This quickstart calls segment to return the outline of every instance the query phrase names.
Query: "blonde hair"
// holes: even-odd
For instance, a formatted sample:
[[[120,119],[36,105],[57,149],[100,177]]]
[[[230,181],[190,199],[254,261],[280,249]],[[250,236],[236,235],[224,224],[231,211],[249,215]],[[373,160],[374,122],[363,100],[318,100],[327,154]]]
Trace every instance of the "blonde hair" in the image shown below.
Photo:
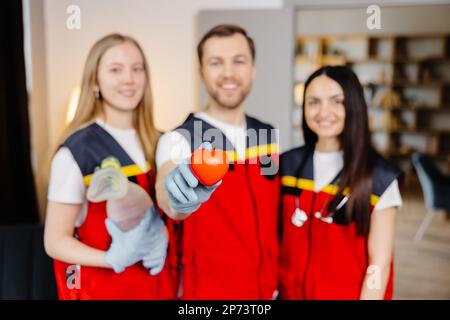
[[[65,139],[77,130],[94,122],[102,111],[102,104],[101,99],[96,98],[94,91],[94,87],[97,81],[97,72],[100,61],[107,50],[122,43],[129,42],[136,46],[142,56],[144,64],[144,71],[147,79],[142,98],[135,110],[133,118],[133,125],[139,138],[145,157],[150,163],[154,171],[156,169],[155,162],[155,149],[159,136],[159,132],[154,128],[153,107],[153,100],[150,82],[149,69],[148,64],[142,49],[136,40],[129,36],[118,34],[110,34],[97,41],[91,49],[87,57],[83,73],[79,102],[73,119],[63,133],[61,138],[58,142],[57,148],[64,143]]]

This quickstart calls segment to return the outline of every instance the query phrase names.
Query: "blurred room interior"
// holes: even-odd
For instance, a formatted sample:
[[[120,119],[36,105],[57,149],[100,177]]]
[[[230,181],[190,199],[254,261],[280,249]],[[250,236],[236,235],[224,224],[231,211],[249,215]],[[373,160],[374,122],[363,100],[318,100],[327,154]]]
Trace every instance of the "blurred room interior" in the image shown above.
[[[373,142],[378,151],[402,168],[405,174],[401,190],[404,202],[397,219],[395,262],[395,299],[450,299],[450,1],[363,1],[261,0],[170,0],[166,1],[148,0],[13,0],[0,3],[3,28],[0,32],[8,50],[2,55],[0,89],[1,166],[6,168],[2,174],[2,203],[10,203],[1,211],[0,222],[2,228],[18,225],[43,223],[45,216],[47,184],[45,172],[57,139],[74,112],[84,60],[91,45],[103,35],[116,31],[137,37],[149,59],[154,97],[156,127],[164,132],[180,124],[189,112],[200,110],[207,98],[197,72],[195,45],[200,35],[216,24],[227,22],[241,24],[256,41],[258,76],[248,103],[249,113],[271,123],[280,130],[280,139],[282,151],[301,145],[303,141],[301,129],[303,83],[311,72],[323,65],[348,65],[355,71],[363,85],[369,108],[369,119]],[[380,9],[380,28],[369,28],[367,21],[372,13],[367,7],[376,4]],[[20,297],[35,299],[38,295],[1,288],[0,299]],[[4,254],[6,244],[15,245],[13,241],[3,240],[13,232],[9,229],[1,234]],[[79,10],[79,25],[70,24],[68,19]],[[27,262],[18,252],[14,258],[20,265]],[[6,268],[0,268],[0,279],[5,277]],[[12,57],[21,61],[4,63]],[[11,277],[8,289],[15,286]]]

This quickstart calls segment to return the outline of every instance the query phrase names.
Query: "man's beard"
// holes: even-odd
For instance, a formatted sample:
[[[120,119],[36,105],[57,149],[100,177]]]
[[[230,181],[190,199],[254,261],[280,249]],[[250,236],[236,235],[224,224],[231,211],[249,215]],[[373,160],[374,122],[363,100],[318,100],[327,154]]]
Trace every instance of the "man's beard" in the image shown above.
[[[250,92],[250,88],[246,89],[248,90],[244,90],[240,93],[239,98],[232,102],[228,102],[225,100],[220,98],[220,94],[217,92],[210,92],[211,97],[216,103],[219,107],[231,110],[238,108],[246,98]]]

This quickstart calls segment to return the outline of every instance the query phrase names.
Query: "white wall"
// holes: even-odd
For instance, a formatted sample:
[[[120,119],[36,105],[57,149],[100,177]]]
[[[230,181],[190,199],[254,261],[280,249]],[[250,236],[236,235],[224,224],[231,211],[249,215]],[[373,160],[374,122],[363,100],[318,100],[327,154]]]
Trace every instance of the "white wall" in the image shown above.
[[[296,15],[296,30],[298,34],[306,35],[339,34],[392,34],[442,33],[450,31],[450,5],[443,5],[441,6],[424,6],[402,7],[385,7],[381,6],[381,30],[369,30],[366,26],[366,20],[368,16],[365,7],[348,9],[323,9],[299,10]]]
[[[266,9],[281,8],[283,0],[134,0],[130,1],[118,0],[44,0],[47,62],[47,86],[50,144],[54,144],[63,127],[68,99],[73,88],[79,84],[85,59],[90,47],[97,39],[111,32],[119,32],[131,35],[141,43],[149,61],[154,95],[156,123],[157,127],[163,130],[170,129],[182,121],[188,112],[198,108],[197,66],[195,53],[196,31],[196,14],[203,9]],[[66,20],[69,16],[66,12],[66,8],[73,3],[81,8],[81,30],[70,30],[66,28]]]
[[[291,37],[289,31],[294,25],[294,15],[292,10],[277,10],[235,10],[231,11],[215,10],[202,11],[199,16],[199,29],[201,35],[214,26],[226,22],[241,25],[247,30],[255,42],[256,50],[256,77],[251,92],[246,100],[245,106],[248,114],[272,125],[279,130],[280,151],[284,151],[293,147],[290,140],[291,132],[292,84],[291,76],[292,72],[291,63],[293,59],[294,45],[293,37]],[[201,86],[201,106],[207,105],[208,97],[205,87]]]

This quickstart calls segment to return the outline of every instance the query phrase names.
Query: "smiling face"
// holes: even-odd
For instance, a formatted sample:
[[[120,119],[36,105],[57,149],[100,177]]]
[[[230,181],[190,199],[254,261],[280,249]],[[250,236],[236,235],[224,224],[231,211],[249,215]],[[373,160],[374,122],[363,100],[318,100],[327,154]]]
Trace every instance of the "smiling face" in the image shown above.
[[[145,71],[144,60],[141,53],[137,47],[129,41],[124,43],[114,46],[107,50],[102,57],[99,64],[97,74],[97,84],[93,90],[100,91],[103,101],[104,108],[112,108],[118,111],[134,111],[144,95],[144,89],[147,80]]]
[[[338,83],[325,75],[321,75],[312,80],[306,89],[305,93],[304,110],[304,117],[309,128],[317,135],[319,140],[324,139],[334,138],[338,139],[339,135],[343,132],[345,123],[345,118],[344,95],[343,90]]]
[[[250,91],[255,75],[255,69],[249,45],[246,39],[242,34],[236,33],[231,36],[221,37],[213,37],[207,40],[204,45],[204,52],[201,65],[201,75],[212,102],[221,108],[234,109],[241,105]]]

